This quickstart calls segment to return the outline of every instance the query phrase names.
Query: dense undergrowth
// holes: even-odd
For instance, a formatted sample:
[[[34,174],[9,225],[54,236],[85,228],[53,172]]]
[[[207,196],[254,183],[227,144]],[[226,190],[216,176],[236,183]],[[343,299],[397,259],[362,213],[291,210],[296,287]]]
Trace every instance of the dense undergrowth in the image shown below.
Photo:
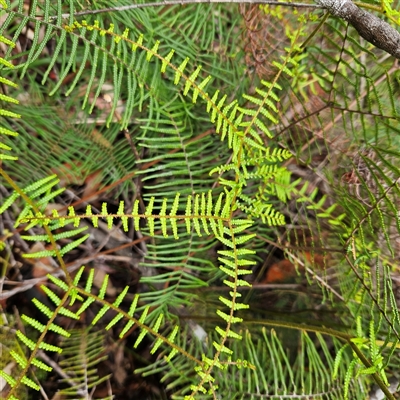
[[[0,230],[2,334],[1,395],[5,398],[29,398],[258,399],[262,398],[373,399],[378,386],[392,400],[398,384],[399,312],[399,122],[397,60],[366,42],[347,22],[324,15],[323,9],[245,4],[166,4],[93,13],[109,5],[98,2],[0,2],[1,172]],[[398,17],[390,3],[368,5],[386,13],[393,25]]]

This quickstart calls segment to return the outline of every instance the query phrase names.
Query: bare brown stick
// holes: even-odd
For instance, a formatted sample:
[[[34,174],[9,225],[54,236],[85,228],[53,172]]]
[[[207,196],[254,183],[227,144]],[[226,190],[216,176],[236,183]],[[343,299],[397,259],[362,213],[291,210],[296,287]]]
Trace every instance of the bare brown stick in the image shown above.
[[[400,60],[400,33],[388,23],[374,15],[362,9],[361,9],[350,0],[315,0],[317,4],[325,8],[333,15],[348,21],[357,31],[362,37],[375,46],[385,51]]]

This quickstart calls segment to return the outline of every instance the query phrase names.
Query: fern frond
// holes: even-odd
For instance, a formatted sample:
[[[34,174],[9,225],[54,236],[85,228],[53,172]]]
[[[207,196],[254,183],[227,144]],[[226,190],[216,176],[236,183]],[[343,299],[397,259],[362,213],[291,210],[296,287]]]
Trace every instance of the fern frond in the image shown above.
[[[110,375],[100,376],[96,366],[107,358],[104,354],[104,337],[97,332],[93,332],[86,330],[74,330],[69,338],[64,340],[62,344],[62,359],[59,364],[66,376],[62,381],[69,386],[67,388],[60,390],[60,393],[66,397],[87,396],[89,389],[101,384],[105,380],[110,378]]]
[[[36,344],[22,338],[33,353],[28,359],[13,357],[24,370],[19,378],[5,377],[14,387],[23,382],[34,385],[26,375],[30,366],[39,364],[38,348],[59,352],[48,343],[47,332],[70,333],[54,319],[61,314],[77,322],[91,315],[97,329],[114,330],[123,339],[136,328],[133,344],[137,348],[146,337],[153,341],[149,352],[159,354],[155,363],[141,371],[162,373],[167,387],[176,398],[252,397],[256,391],[270,397],[313,397],[365,399],[371,378],[384,387],[385,378],[392,370],[399,338],[399,315],[392,277],[397,268],[396,246],[400,223],[397,207],[399,196],[397,154],[385,144],[398,148],[398,107],[387,59],[374,64],[384,80],[370,66],[368,49],[350,34],[342,21],[332,21],[305,41],[307,52],[299,45],[305,22],[313,24],[311,15],[288,20],[285,36],[291,41],[284,57],[270,57],[276,71],[272,81],[250,82],[252,72],[240,59],[235,14],[227,11],[231,6],[191,4],[167,7],[160,13],[151,9],[111,13],[104,18],[74,21],[72,16],[84,6],[77,2],[69,2],[70,18],[66,26],[61,17],[64,5],[47,1],[34,3],[27,15],[22,0],[18,0],[0,29],[0,35],[12,30],[17,44],[29,28],[26,51],[11,55],[8,49],[0,69],[9,75],[0,82],[11,90],[0,99],[6,103],[2,149],[21,160],[10,164],[10,174],[1,171],[12,194],[0,206],[0,213],[13,213],[15,204],[22,209],[16,224],[32,231],[21,239],[51,243],[45,250],[26,257],[55,256],[65,274],[65,281],[53,277],[41,288],[55,306],[55,310],[35,299],[34,304],[49,319],[46,324],[24,315],[23,320],[41,334]],[[134,245],[140,241],[140,298],[124,286],[111,300],[109,276],[96,283],[93,269],[81,268],[75,276],[65,267],[64,256],[87,240],[81,220],[90,220],[96,230],[101,218],[110,231],[120,224]],[[115,197],[115,202],[103,203],[99,208],[70,206],[66,215],[51,209],[51,202],[60,200],[54,176],[42,181],[43,171],[59,174],[63,185],[85,184],[84,178],[95,172]],[[268,283],[264,270],[275,247],[289,258],[306,285],[288,295],[282,287],[277,302],[274,291],[250,290],[251,274],[260,269],[258,281]],[[88,388],[103,382],[95,369],[83,368],[88,378],[67,379],[65,396],[88,397]],[[355,337],[345,339],[329,328],[308,328],[303,310],[310,310],[321,326],[341,325]],[[271,331],[258,329],[257,324],[265,320],[259,297],[278,312]],[[91,338],[85,331],[83,347],[74,349],[83,364],[97,363],[88,350]],[[171,313],[180,314],[201,302],[199,319],[181,318],[179,326]],[[15,73],[20,72],[31,97],[28,101],[14,89]],[[226,292],[202,290],[213,282],[224,283]],[[237,324],[251,317],[251,335]],[[297,317],[279,311],[279,304],[296,312]],[[281,164],[293,154],[297,156],[286,170]],[[207,318],[208,305],[222,319]],[[323,318],[331,306],[335,312],[333,320]],[[103,348],[99,337],[94,338],[96,351]],[[359,150],[361,142],[376,155]],[[296,329],[291,336],[282,321]],[[350,175],[356,188],[346,185]],[[34,91],[41,99],[35,104]],[[11,119],[21,113],[23,120]],[[295,20],[300,29],[291,29]],[[25,100],[13,105],[15,98]],[[171,29],[177,21],[180,29]]]
[[[155,236],[156,220],[160,220],[161,233],[168,238],[168,223],[175,239],[178,239],[178,221],[184,221],[187,233],[190,233],[193,227],[200,238],[202,230],[209,235],[211,231],[216,235],[222,235],[223,229],[223,224],[227,219],[230,213],[228,206],[227,196],[221,192],[215,203],[211,190],[210,192],[187,197],[185,215],[177,215],[180,202],[180,193],[176,194],[172,202],[165,197],[162,202],[161,207],[155,210],[155,197],[151,198],[143,214],[139,213],[139,200],[135,201],[131,215],[124,212],[124,203],[120,202],[117,214],[110,214],[107,210],[107,204],[103,203],[100,214],[93,214],[90,204],[86,207],[86,214],[76,215],[74,208],[69,207],[68,215],[60,216],[56,210],[52,210],[52,216],[45,216],[40,213],[32,214],[28,206],[24,212],[19,222],[30,223],[29,227],[39,223],[48,225],[51,221],[55,223],[49,227],[55,229],[73,223],[76,228],[82,219],[90,218],[94,227],[98,227],[98,218],[106,220],[109,230],[113,227],[116,218],[121,219],[124,229],[128,229],[127,220],[132,219],[134,223],[136,230],[140,229],[141,220],[146,221],[151,235]],[[65,239],[79,234],[88,228],[84,227],[78,229],[74,229],[64,233],[53,235],[53,240]],[[61,254],[68,252],[85,240],[87,235],[70,243],[60,250]],[[25,257],[43,257],[55,254],[53,250],[27,255]],[[1,211],[7,208],[19,196],[13,195],[5,203]],[[28,240],[49,240],[47,235],[35,235]],[[41,202],[45,202],[59,194],[59,191],[45,197]],[[36,197],[49,187],[45,186],[32,195]],[[168,202],[172,203],[168,213],[167,207]],[[226,204],[222,209],[221,203]]]
[[[4,213],[14,202],[17,199],[25,194],[29,195],[29,199],[35,199],[40,196],[48,192],[59,182],[58,178],[54,175],[47,177],[42,179],[26,187],[22,190],[14,192],[9,198],[5,200],[0,209],[0,213]],[[49,200],[53,198],[61,192],[57,191],[42,197],[39,202],[39,205],[43,207]],[[21,211],[21,215],[16,224],[16,226],[19,226],[20,221],[23,220],[28,213],[32,212],[32,206],[29,204]],[[25,201],[27,198],[25,196]]]
[[[20,118],[21,115],[2,108],[0,108],[0,116],[4,117],[15,118]],[[11,104],[19,104],[18,100],[10,96],[4,94],[0,94],[0,101]],[[0,126],[0,134],[3,135],[13,136],[14,137],[19,135],[15,130],[5,128],[4,126]],[[0,78],[0,83],[7,86],[15,88],[18,87],[17,84],[1,75]],[[1,43],[11,49],[15,47],[15,43],[12,41],[1,35],[0,36],[0,43]],[[12,161],[19,159],[16,157],[11,155],[5,154],[2,151],[0,154],[0,160],[7,160]],[[0,64],[11,69],[15,66],[4,58],[4,57],[0,57]],[[0,142],[0,149],[8,151],[12,151],[12,148]],[[1,70],[4,71],[4,68]]]

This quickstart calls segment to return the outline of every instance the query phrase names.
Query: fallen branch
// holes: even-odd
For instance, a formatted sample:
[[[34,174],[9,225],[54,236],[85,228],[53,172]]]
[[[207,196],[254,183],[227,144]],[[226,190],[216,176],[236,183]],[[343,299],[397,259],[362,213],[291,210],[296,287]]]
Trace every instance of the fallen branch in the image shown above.
[[[348,21],[357,31],[363,38],[377,47],[385,51],[400,60],[400,34],[396,29],[386,22],[374,15],[362,9],[361,9],[350,0],[315,0],[317,4],[325,8],[333,15]]]

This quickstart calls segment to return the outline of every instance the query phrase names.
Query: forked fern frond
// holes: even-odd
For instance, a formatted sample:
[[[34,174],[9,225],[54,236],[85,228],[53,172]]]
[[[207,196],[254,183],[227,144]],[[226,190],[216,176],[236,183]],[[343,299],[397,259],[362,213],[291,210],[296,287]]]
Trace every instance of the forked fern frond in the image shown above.
[[[59,314],[78,321],[83,314],[95,301],[100,301],[103,305],[92,320],[91,324],[96,325],[108,311],[116,311],[116,314],[107,325],[105,329],[108,330],[124,319],[126,320],[121,327],[120,338],[124,337],[129,330],[135,325],[142,329],[134,344],[135,349],[148,333],[156,338],[153,346],[152,353],[156,351],[162,343],[167,344],[170,349],[169,354],[164,358],[169,361],[180,351],[189,356],[184,350],[178,347],[173,343],[180,327],[175,326],[167,337],[159,333],[164,318],[160,313],[155,321],[148,318],[150,307],[138,307],[139,296],[137,295],[130,301],[129,310],[125,311],[119,307],[124,300],[130,287],[125,288],[117,297],[113,303],[106,302],[105,297],[108,281],[106,276],[97,295],[91,292],[94,274],[94,270],[90,269],[84,289],[78,286],[84,270],[83,266],[77,274],[73,285],[69,287],[62,281],[50,275],[48,277],[64,294],[60,296],[46,286],[42,285],[43,290],[56,307],[54,311],[38,300],[34,298],[34,304],[49,320],[46,326],[31,318],[23,315],[23,320],[39,332],[41,339],[37,344],[21,332],[17,330],[17,337],[32,351],[29,360],[25,360],[17,354],[12,354],[16,361],[23,369],[22,373],[16,380],[2,370],[1,375],[15,388],[20,382],[29,386],[34,389],[39,390],[39,386],[26,377],[26,372],[31,364],[46,371],[53,369],[35,358],[39,349],[61,353],[63,348],[46,343],[43,339],[48,331],[52,331],[68,338],[71,334],[52,322]],[[70,306],[75,303],[80,303],[80,307],[75,311],[71,311]],[[142,308],[138,317],[134,315]],[[197,363],[202,364],[198,359]]]
[[[368,382],[374,379],[391,399],[385,384],[393,371],[398,347],[400,324],[394,277],[398,269],[397,238],[400,230],[397,139],[399,112],[387,59],[370,61],[370,52],[342,21],[331,21],[306,39],[307,51],[300,44],[317,16],[288,16],[286,38],[291,42],[284,56],[270,61],[276,69],[272,81],[250,82],[252,74],[240,57],[239,25],[233,23],[237,10],[221,5],[165,7],[162,12],[132,10],[74,21],[74,14],[87,6],[71,0],[68,21],[61,19],[66,5],[48,1],[34,2],[27,15],[23,0],[4,11],[7,16],[0,30],[2,49],[8,47],[0,67],[11,95],[0,98],[6,103],[3,150],[20,159],[0,170],[6,182],[0,214],[14,214],[15,232],[6,231],[3,241],[17,234],[22,241],[51,243],[44,251],[35,251],[20,258],[54,257],[65,274],[65,280],[50,275],[41,290],[52,303],[33,299],[45,321],[22,315],[23,322],[40,335],[36,343],[27,334],[17,333],[29,350],[29,356],[13,355],[23,372],[18,377],[0,371],[15,391],[20,383],[39,388],[28,373],[32,365],[45,372],[50,366],[40,360],[41,349],[59,354],[64,345],[51,341],[50,331],[66,338],[70,333],[57,317],[80,324],[84,316],[95,328],[115,331],[120,340],[133,339],[132,347],[145,346],[158,358],[143,373],[159,372],[176,398],[199,399],[222,396],[313,397],[332,399],[368,397]],[[96,282],[94,269],[80,269],[75,275],[65,265],[70,256],[92,249],[93,237],[103,225],[111,232],[127,232],[123,246],[140,279],[137,290],[124,286],[112,295],[109,275]],[[54,176],[43,179],[48,173],[61,175],[60,185],[86,185],[85,178],[96,172],[102,187],[72,204]],[[292,286],[274,291],[264,270],[285,264],[293,267]],[[96,385],[103,380],[95,373],[77,377],[67,395],[86,395],[79,384]],[[29,96],[14,90],[14,82],[22,80],[30,89]],[[12,51],[11,46],[25,42],[24,51]],[[258,285],[251,286],[253,272],[259,272]],[[271,332],[259,329],[257,325],[273,326]],[[310,326],[309,321],[318,320],[319,326]],[[98,362],[84,357],[82,363]],[[53,202],[64,204],[56,211]],[[212,291],[204,288],[215,281]],[[264,315],[273,310],[272,320]]]

